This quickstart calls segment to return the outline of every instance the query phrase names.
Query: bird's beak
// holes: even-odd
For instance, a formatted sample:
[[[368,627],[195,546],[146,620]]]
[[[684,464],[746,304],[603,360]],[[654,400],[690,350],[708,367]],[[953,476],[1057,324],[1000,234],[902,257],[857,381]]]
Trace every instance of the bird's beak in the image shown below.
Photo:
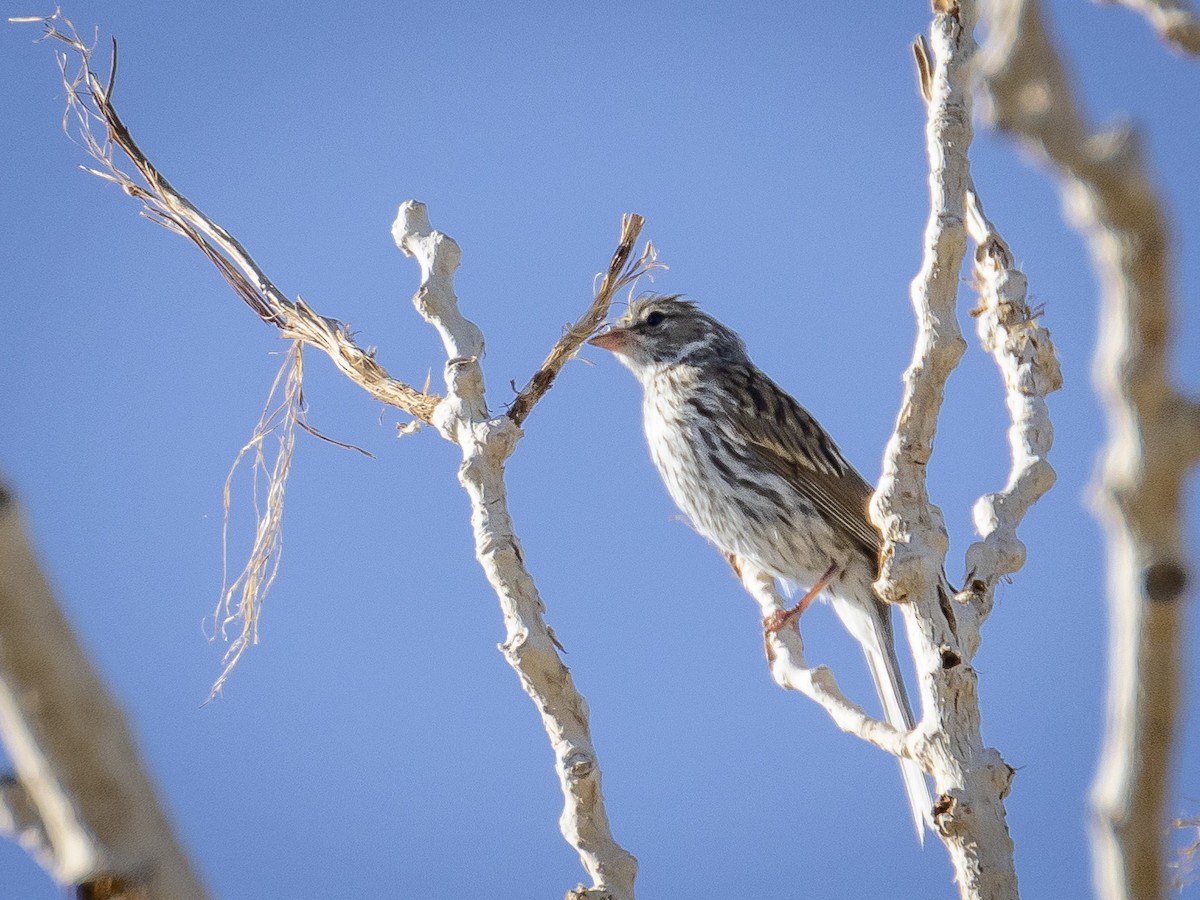
[[[587,343],[615,353],[623,352],[630,344],[631,332],[626,328],[615,326],[590,339]]]

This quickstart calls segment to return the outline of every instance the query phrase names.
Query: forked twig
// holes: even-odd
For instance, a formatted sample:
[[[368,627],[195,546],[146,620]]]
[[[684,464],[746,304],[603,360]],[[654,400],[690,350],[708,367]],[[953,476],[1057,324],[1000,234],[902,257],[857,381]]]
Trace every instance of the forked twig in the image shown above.
[[[592,888],[578,888],[567,896],[600,900],[633,900],[637,860],[613,838],[602,790],[600,763],[592,741],[588,708],[560,654],[560,646],[545,618],[545,606],[525,561],[509,510],[503,467],[523,433],[512,416],[489,414],[480,362],[484,342],[481,330],[460,312],[453,279],[461,252],[453,238],[432,228],[424,204],[407,200],[400,208],[392,232],[399,250],[415,258],[421,269],[421,283],[413,299],[418,311],[442,335],[448,358],[445,370],[446,400],[439,408],[437,427],[444,437],[458,444],[464,458],[458,476],[471,501],[476,557],[498,598],[507,634],[501,649],[539,713],[553,750],[564,803],[559,823],[564,838],[578,851],[581,863],[593,880]],[[614,257],[612,285],[626,269],[620,249]],[[602,303],[599,319],[605,314],[613,290],[601,290],[593,308]],[[631,247],[637,231],[630,232],[631,216],[622,231],[622,245]]]
[[[81,61],[77,74],[68,74],[66,53],[59,58],[68,99],[64,124],[100,165],[87,171],[119,186],[142,203],[144,215],[193,241],[256,314],[294,342],[278,375],[255,433],[239,454],[233,470],[249,456],[253,467],[256,531],[249,560],[232,583],[226,578],[216,613],[218,631],[240,620],[240,632],[230,647],[212,695],[218,693],[236,662],[255,639],[262,601],[277,574],[280,560],[283,490],[289,472],[297,425],[318,435],[304,420],[302,346],[307,342],[325,351],[341,371],[376,397],[430,424],[463,449],[460,479],[472,500],[477,556],[498,595],[509,632],[502,649],[541,713],[554,753],[565,804],[559,827],[595,883],[572,892],[573,896],[632,900],[637,861],[613,839],[602,795],[599,764],[591,738],[587,706],[558,654],[558,643],[543,616],[544,606],[523,560],[508,511],[502,466],[521,434],[519,426],[565,364],[605,318],[615,293],[659,266],[649,243],[635,261],[631,257],[644,220],[635,214],[624,218],[619,246],[587,312],[561,337],[507,414],[492,417],[487,411],[480,360],[483,349],[482,332],[459,313],[452,283],[460,252],[453,240],[431,229],[421,203],[404,203],[393,231],[399,247],[422,264],[422,285],[414,299],[419,312],[440,332],[447,352],[445,398],[395,381],[353,342],[344,324],[315,314],[302,299],[287,300],[233,237],[176,192],[141,152],[111,104],[114,75],[104,84],[91,68],[92,46],[86,45],[59,12],[41,21],[48,37],[64,42]],[[139,178],[122,171],[114,161],[117,149],[133,164]],[[226,480],[225,504],[228,517],[232,481]]]

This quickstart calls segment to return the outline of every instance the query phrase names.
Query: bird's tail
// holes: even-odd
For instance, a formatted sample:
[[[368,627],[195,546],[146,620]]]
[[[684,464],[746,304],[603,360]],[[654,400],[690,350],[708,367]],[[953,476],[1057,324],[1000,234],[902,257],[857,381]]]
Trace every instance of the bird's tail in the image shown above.
[[[840,598],[831,598],[836,611],[848,629],[861,645],[888,723],[898,730],[908,732],[914,727],[914,717],[904,684],[896,653],[890,608],[872,595],[870,607]],[[923,847],[925,827],[931,824],[932,801],[925,775],[919,765],[911,759],[900,758],[898,762],[919,842]]]

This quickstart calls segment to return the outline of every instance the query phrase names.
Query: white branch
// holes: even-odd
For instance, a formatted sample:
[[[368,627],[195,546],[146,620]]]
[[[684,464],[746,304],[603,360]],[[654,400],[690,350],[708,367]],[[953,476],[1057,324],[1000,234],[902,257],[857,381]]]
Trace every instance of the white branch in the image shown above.
[[[430,228],[424,205],[410,200],[401,206],[392,232],[399,248],[419,261],[423,281],[413,301],[420,313],[440,332],[449,357],[445,371],[447,395],[434,411],[433,422],[443,435],[461,447],[463,459],[458,476],[470,499],[477,558],[499,599],[508,636],[500,648],[538,709],[553,748],[565,803],[559,826],[594,882],[595,897],[607,892],[614,900],[633,900],[637,861],[612,838],[601,789],[601,773],[590,735],[587,708],[558,652],[555,637],[543,619],[544,606],[528,570],[508,511],[503,467],[522,432],[510,416],[490,417],[486,407],[483,375],[479,363],[484,343],[479,329],[460,314],[452,278],[461,254],[454,240]]]
[[[938,0],[928,48],[922,40],[915,46],[922,90],[928,104],[927,145],[930,167],[930,213],[925,234],[925,256],[911,291],[918,333],[895,431],[886,451],[881,481],[871,503],[872,518],[886,539],[877,589],[883,598],[900,605],[919,675],[922,715],[916,731],[927,743],[919,758],[936,781],[935,826],[950,854],[963,898],[1016,900],[1017,882],[1003,802],[1013,773],[997,752],[982,743],[976,673],[970,664],[979,640],[978,629],[984,604],[954,603],[941,574],[948,542],[940,511],[929,501],[925,479],[946,381],[966,348],[956,317],[958,282],[966,246],[966,198],[972,188],[968,152],[971,141],[971,61],[976,10],[974,0]]]
[[[798,629],[787,627],[766,634],[764,639],[772,678],[783,688],[804,694],[823,708],[842,731],[854,735],[896,757],[913,758],[913,752],[906,742],[908,735],[899,731],[887,723],[872,717],[842,693],[831,670],[825,666],[809,667],[805,661],[803,640]],[[776,589],[774,577],[743,560],[739,560],[736,569],[745,589],[759,605],[764,621],[786,609],[786,604]]]
[[[980,621],[989,614],[996,584],[1001,577],[1017,571],[1025,562],[1026,548],[1015,532],[1030,507],[1053,485],[1056,475],[1047,459],[1053,440],[1053,430],[1045,397],[1062,386],[1061,371],[1048,330],[1038,323],[1039,313],[1027,305],[1027,277],[1016,268],[1010,249],[984,213],[978,197],[973,191],[968,198],[968,230],[977,245],[974,264],[976,285],[980,293],[980,304],[973,312],[982,346],[991,352],[1004,380],[1007,407],[1012,422],[1008,434],[1012,461],[1008,481],[1003,491],[983,495],[974,506],[974,523],[983,539],[966,550],[967,592]],[[979,624],[968,630],[960,629],[960,638],[978,639]],[[974,655],[976,647],[965,647],[968,658]]]
[[[926,135],[930,166],[929,182],[931,207],[924,238],[925,250],[921,269],[911,284],[911,298],[919,327],[912,360],[904,377],[905,388],[897,426],[886,448],[881,479],[871,503],[871,516],[887,542],[878,590],[883,599],[899,603],[918,595],[932,595],[940,576],[948,544],[941,512],[928,501],[924,470],[930,458],[946,381],[967,347],[958,325],[955,308],[959,276],[966,245],[964,200],[971,184],[967,152],[971,139],[969,79],[966,60],[972,46],[973,2],[967,2],[953,14],[936,15],[932,30],[936,67],[929,69],[924,87],[930,94]],[[923,44],[918,44],[918,60],[924,57]]]
[[[0,487],[0,733],[20,783],[4,790],[5,830],[11,829],[60,885],[81,885],[105,875],[144,889],[149,897],[190,900],[206,894],[174,836],[120,713],[88,661],[57,604],[27,540],[17,503]]]
[[[923,717],[911,734],[903,733],[871,717],[844,696],[828,668],[807,666],[799,630],[767,632],[766,648],[773,678],[784,688],[799,691],[821,705],[840,728],[898,757],[915,760],[934,777],[939,796],[934,808],[935,825],[953,860],[962,896],[968,900],[1016,900],[1017,883],[1003,801],[1014,773],[997,751],[982,744],[976,674],[970,664],[978,648],[980,625],[990,610],[996,581],[1023,565],[1025,549],[1016,536],[1017,525],[1032,503],[1053,484],[1053,471],[1045,460],[1052,436],[1044,397],[1062,382],[1049,336],[1025,303],[1025,277],[1013,267],[1009,249],[984,216],[974,195],[967,153],[971,140],[969,63],[973,51],[974,1],[940,0],[932,29],[932,47],[922,39],[914,46],[921,91],[927,102],[931,209],[925,236],[925,256],[911,292],[919,330],[897,425],[886,452],[883,476],[871,504],[871,516],[886,540],[877,588],[880,596],[901,606],[920,678]],[[1007,392],[1013,465],[1006,489],[982,498],[975,511],[983,538],[967,554],[973,582],[957,604],[952,598],[942,570],[948,542],[940,511],[929,501],[925,480],[946,382],[966,347],[955,315],[960,272],[966,247],[968,214],[979,246],[975,264],[983,295],[979,333],[1001,368]],[[770,576],[737,560],[733,566],[768,620],[785,607]]]

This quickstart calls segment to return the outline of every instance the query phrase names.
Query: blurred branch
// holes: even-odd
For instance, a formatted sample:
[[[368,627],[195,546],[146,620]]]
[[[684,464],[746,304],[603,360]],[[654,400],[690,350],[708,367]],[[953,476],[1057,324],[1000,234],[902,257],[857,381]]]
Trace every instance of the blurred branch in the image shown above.
[[[1101,325],[1093,373],[1108,415],[1109,439],[1096,492],[1096,505],[1108,533],[1110,665],[1106,735],[1093,789],[1093,842],[1095,887],[1103,898],[1163,898],[1166,892],[1164,839],[1168,785],[1177,740],[1186,657],[1182,652],[1187,568],[1183,553],[1181,496],[1187,472],[1200,456],[1200,407],[1175,389],[1168,374],[1174,303],[1169,274],[1169,236],[1162,206],[1143,163],[1135,135],[1125,126],[1093,133],[1078,108],[1062,62],[1047,33],[1036,1],[1006,0],[988,5],[989,42],[980,64],[992,122],[1021,139],[1056,169],[1068,215],[1085,236],[1102,286]]]
[[[1165,42],[1180,52],[1200,56],[1200,22],[1195,9],[1188,0],[1103,0],[1109,3],[1122,5],[1143,15],[1155,29]]]
[[[443,436],[459,445],[463,456],[458,477],[470,499],[477,558],[499,600],[507,634],[501,649],[537,708],[551,742],[565,805],[559,823],[565,839],[575,848],[594,885],[574,892],[573,896],[633,900],[637,861],[612,838],[601,788],[601,770],[591,737],[587,706],[558,652],[558,642],[544,619],[544,605],[525,563],[508,508],[503,468],[522,433],[512,414],[492,417],[487,410],[483,372],[479,364],[485,342],[479,328],[460,314],[453,279],[460,260],[460,248],[451,238],[431,228],[424,204],[409,200],[401,205],[391,232],[400,251],[417,259],[421,269],[421,283],[413,302],[420,313],[441,335],[448,358],[445,368],[446,398],[436,409],[433,423]],[[620,246],[632,246],[631,223],[640,224],[640,217],[625,217]],[[530,405],[550,384],[533,391]]]
[[[83,885],[101,877],[119,876],[124,882],[143,886],[148,897],[195,900],[206,895],[157,800],[121,712],[114,704],[75,638],[52,593],[28,541],[16,501],[8,491],[0,485],[0,735],[16,772],[16,780],[7,780],[0,792],[0,827],[18,839],[60,885]]]
[[[643,216],[628,214],[623,217],[621,235],[608,269],[590,307],[566,332],[556,343],[539,369],[522,389],[509,409],[508,414],[516,424],[521,425],[539,399],[549,390],[561,369],[605,320],[616,292],[633,284],[645,274],[665,266],[656,262],[656,253],[651,243],[647,242],[639,258],[631,261],[634,247],[644,223]]]

